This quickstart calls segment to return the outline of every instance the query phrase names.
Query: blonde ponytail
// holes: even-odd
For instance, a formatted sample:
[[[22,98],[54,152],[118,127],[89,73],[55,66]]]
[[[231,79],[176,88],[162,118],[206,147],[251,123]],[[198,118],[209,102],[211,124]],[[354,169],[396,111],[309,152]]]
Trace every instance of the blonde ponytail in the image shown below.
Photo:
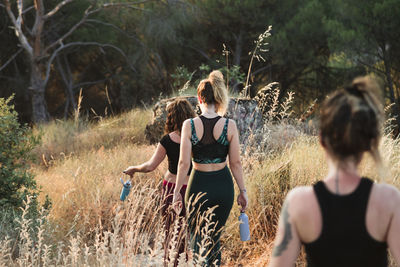
[[[223,74],[220,71],[217,70],[213,71],[209,74],[209,80],[212,86],[215,101],[218,114],[222,116],[224,115],[228,107],[229,103],[229,99],[227,89],[225,85]]]

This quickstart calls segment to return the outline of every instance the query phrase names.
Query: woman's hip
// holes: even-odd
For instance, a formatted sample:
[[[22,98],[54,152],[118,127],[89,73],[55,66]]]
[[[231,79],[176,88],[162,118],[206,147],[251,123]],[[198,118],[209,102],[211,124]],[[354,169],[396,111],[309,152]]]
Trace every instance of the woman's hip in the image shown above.
[[[186,196],[189,197],[196,194],[202,193],[206,193],[208,199],[214,196],[218,198],[233,198],[234,192],[234,187],[231,173],[228,167],[226,165],[223,169],[216,171],[209,172],[205,172],[194,169],[190,178],[189,181],[186,193]]]

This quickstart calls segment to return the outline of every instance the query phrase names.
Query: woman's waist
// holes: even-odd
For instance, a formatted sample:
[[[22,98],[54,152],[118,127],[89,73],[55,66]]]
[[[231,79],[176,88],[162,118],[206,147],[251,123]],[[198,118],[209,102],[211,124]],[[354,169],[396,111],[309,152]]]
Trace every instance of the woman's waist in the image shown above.
[[[204,164],[196,163],[194,162],[193,168],[195,172],[208,175],[214,175],[223,172],[229,171],[229,169],[226,163],[227,162],[220,163]]]
[[[176,181],[176,179],[177,175],[173,173],[171,173],[168,169],[164,175],[164,180],[166,180],[166,181],[175,183]]]

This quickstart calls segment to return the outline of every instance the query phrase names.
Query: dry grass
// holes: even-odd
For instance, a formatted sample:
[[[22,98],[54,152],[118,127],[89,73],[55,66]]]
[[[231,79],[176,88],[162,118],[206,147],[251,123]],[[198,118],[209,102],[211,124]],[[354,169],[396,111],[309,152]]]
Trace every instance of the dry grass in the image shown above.
[[[35,129],[35,133],[42,135],[42,145],[35,150],[37,157],[41,159],[43,164],[47,166],[52,164],[53,160],[74,154],[78,155],[82,153],[103,147],[107,149],[112,148],[121,144],[145,143],[144,127],[151,119],[152,114],[150,110],[144,110],[136,109],[121,115],[104,119],[100,118],[98,122],[90,122],[84,119],[68,120],[55,120],[44,126]]]
[[[133,187],[127,202],[123,203],[119,201],[121,171],[129,165],[143,162],[152,156],[155,146],[138,144],[144,138],[143,133],[145,124],[149,119],[149,112],[136,110],[122,116],[104,120],[98,124],[90,124],[78,130],[68,128],[74,122],[54,122],[43,129],[45,135],[44,142],[38,150],[38,155],[64,155],[56,157],[46,169],[41,165],[33,166],[37,181],[42,187],[43,193],[48,194],[54,203],[48,218],[49,224],[44,220],[39,225],[40,236],[30,237],[29,232],[29,221],[23,220],[18,224],[21,229],[19,240],[19,256],[16,260],[11,257],[16,240],[0,240],[0,266],[132,266],[162,266],[162,246],[163,234],[159,212],[160,194],[160,183],[166,167],[165,161],[154,173],[136,175],[133,180]],[[250,203],[248,214],[250,220],[252,240],[248,242],[240,242],[238,224],[239,209],[235,204],[222,238],[224,266],[265,266],[269,259],[276,226],[282,202],[288,190],[298,185],[310,185],[316,181],[323,178],[327,170],[324,154],[318,143],[317,138],[300,134],[289,134],[293,131],[278,124],[264,137],[266,145],[279,136],[283,139],[271,155],[248,154],[243,158],[243,162]],[[385,181],[400,188],[400,141],[384,137],[381,147],[388,171]],[[361,164],[361,173],[372,178],[378,177],[371,158],[367,156]],[[199,264],[192,259],[183,266],[195,266]],[[64,139],[60,137],[65,129],[71,131]],[[301,257],[297,266],[304,266],[304,261]],[[283,133],[290,137],[286,140]]]
[[[102,146],[99,150],[93,150],[79,156],[70,156],[56,162],[54,167],[52,167],[47,170],[40,167],[35,168],[37,181],[42,187],[42,191],[49,195],[53,203],[53,208],[50,214],[52,219],[56,221],[64,228],[63,233],[74,224],[74,218],[78,210],[80,218],[74,227],[79,230],[86,225],[89,227],[99,224],[107,230],[110,226],[109,224],[113,217],[115,209],[119,203],[119,195],[121,187],[119,178],[123,176],[122,171],[131,164],[142,162],[148,159],[154,151],[155,147],[130,144],[124,146],[120,146],[106,151]],[[149,174],[138,174],[133,180],[133,185],[146,183],[145,188],[154,190],[159,187],[162,175],[160,171]],[[164,166],[159,169],[165,169]]]

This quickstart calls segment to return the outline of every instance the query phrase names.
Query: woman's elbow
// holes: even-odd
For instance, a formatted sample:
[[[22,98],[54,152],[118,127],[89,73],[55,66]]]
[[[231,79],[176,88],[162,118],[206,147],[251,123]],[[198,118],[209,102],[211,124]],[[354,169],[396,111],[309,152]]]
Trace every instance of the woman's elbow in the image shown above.
[[[146,170],[146,172],[151,172],[155,170],[157,168],[154,166],[149,166]]]
[[[180,169],[184,170],[188,170],[190,166],[190,161],[186,160],[179,160],[178,167]]]
[[[145,168],[145,172],[151,172],[155,170],[158,166],[158,165],[153,163],[149,163],[147,164],[146,164]]]
[[[230,168],[236,169],[238,168],[242,168],[242,164],[240,159],[235,159],[237,160],[230,160],[229,162]]]

